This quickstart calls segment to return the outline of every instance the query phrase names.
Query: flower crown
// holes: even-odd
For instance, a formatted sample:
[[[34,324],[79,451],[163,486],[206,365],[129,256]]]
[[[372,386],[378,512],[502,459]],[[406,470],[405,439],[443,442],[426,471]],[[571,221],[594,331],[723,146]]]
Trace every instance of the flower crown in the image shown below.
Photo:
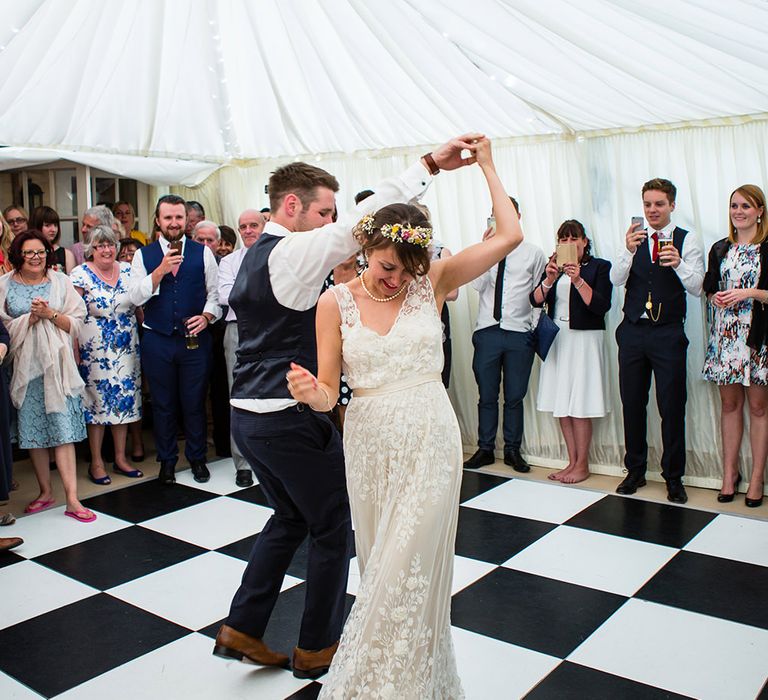
[[[402,243],[407,243],[424,248],[428,247],[432,240],[432,229],[427,227],[413,227],[403,224],[397,223],[395,224],[386,224],[380,227],[380,231],[383,236],[395,242]],[[374,225],[373,226],[374,218],[371,214],[364,216],[360,223],[361,229],[369,236],[373,235]]]

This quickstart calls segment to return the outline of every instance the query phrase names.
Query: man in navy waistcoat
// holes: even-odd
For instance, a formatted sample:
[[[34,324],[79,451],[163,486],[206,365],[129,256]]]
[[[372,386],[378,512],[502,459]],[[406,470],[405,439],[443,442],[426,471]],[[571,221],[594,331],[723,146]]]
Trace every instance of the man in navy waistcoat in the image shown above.
[[[208,326],[220,316],[221,311],[218,301],[218,273],[216,261],[210,249],[184,236],[186,221],[185,200],[175,195],[166,195],[158,201],[154,217],[161,234],[155,242],[138,250],[132,262],[130,296],[134,304],[144,306],[144,333],[141,343],[142,370],[148,381],[154,413],[153,427],[158,459],[161,464],[159,479],[163,484],[172,484],[178,456],[177,432],[178,428],[177,411],[182,411],[186,442],[185,455],[190,464],[194,479],[199,482],[207,482],[210,476],[206,464],[207,440],[207,425],[205,399],[211,360],[211,340]],[[196,348],[188,348],[187,335],[197,336]]]
[[[704,273],[703,248],[695,236],[671,223],[671,215],[675,208],[676,188],[669,180],[657,178],[644,183],[642,190],[644,212],[649,228],[644,230],[638,225],[631,225],[625,236],[626,247],[610,271],[611,282],[616,286],[626,285],[624,317],[616,332],[619,354],[619,378],[625,437],[625,466],[629,475],[617,486],[617,493],[629,495],[646,484],[647,454],[647,406],[652,375],[656,386],[656,398],[661,418],[662,445],[661,470],[666,483],[668,501],[685,504],[687,497],[682,481],[686,462],[685,419],[687,370],[686,363],[688,340],[685,334],[686,293],[701,296]]]
[[[236,315],[239,338],[231,397],[233,437],[254,472],[274,513],[256,540],[242,582],[232,601],[229,615],[217,636],[213,654],[266,665],[288,666],[289,656],[270,649],[261,641],[287,569],[298,546],[309,536],[305,605],[297,645],[293,652],[293,675],[302,678],[316,678],[327,671],[337,647],[345,615],[345,595],[352,544],[352,535],[341,439],[329,417],[291,399],[286,379],[292,361],[316,373],[315,307],[328,273],[360,248],[351,231],[362,217],[391,203],[407,202],[423,193],[439,169],[453,169],[469,163],[460,157],[468,139],[482,136],[470,135],[451,141],[416,162],[400,176],[381,182],[373,195],[334,222],[336,179],[325,171],[305,163],[293,163],[277,169],[269,180],[271,215],[262,235],[244,256],[228,300]]]

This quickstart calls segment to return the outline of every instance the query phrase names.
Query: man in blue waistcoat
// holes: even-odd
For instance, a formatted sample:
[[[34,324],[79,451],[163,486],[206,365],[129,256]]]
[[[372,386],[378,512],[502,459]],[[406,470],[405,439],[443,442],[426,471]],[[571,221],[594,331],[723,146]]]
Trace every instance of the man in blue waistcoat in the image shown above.
[[[302,678],[316,678],[327,671],[337,647],[342,628],[352,536],[341,440],[329,417],[292,400],[285,377],[293,361],[316,373],[315,307],[329,271],[360,249],[350,231],[363,216],[395,202],[406,202],[421,195],[439,169],[454,169],[473,161],[462,159],[461,153],[477,135],[468,135],[450,141],[414,164],[401,175],[381,183],[374,194],[334,222],[336,179],[325,171],[305,163],[293,163],[277,169],[269,180],[271,215],[259,240],[246,252],[228,300],[237,317],[239,343],[231,395],[233,436],[256,476],[274,513],[256,540],[242,582],[232,602],[228,618],[217,635],[213,654],[266,665],[288,666],[288,656],[269,649],[261,640],[280,591],[283,578],[297,548],[309,534],[305,606],[297,645],[293,652],[293,675]]]
[[[624,249],[609,273],[614,286],[626,285],[624,317],[616,332],[619,354],[619,379],[625,437],[625,466],[629,475],[617,486],[617,493],[629,495],[646,484],[647,454],[647,406],[652,375],[655,381],[657,405],[660,413],[663,450],[661,460],[662,475],[666,482],[668,501],[685,504],[687,497],[682,481],[686,462],[685,420],[687,368],[686,363],[688,340],[685,334],[686,293],[701,296],[704,273],[704,260],[702,245],[693,234],[672,224],[671,217],[675,207],[676,188],[669,180],[656,178],[644,183],[642,190],[644,214],[649,226],[648,230],[641,229],[641,225],[631,225],[626,234]]]
[[[147,379],[152,397],[154,417],[153,426],[158,460],[161,464],[159,481],[172,485],[178,456],[177,432],[178,428],[177,411],[182,411],[186,441],[185,455],[191,467],[194,479],[199,482],[207,482],[210,476],[206,465],[207,427],[205,400],[211,357],[211,341],[208,326],[222,314],[218,301],[218,273],[216,261],[210,249],[184,236],[186,221],[185,201],[177,195],[167,195],[159,199],[155,212],[155,221],[161,233],[157,241],[137,251],[132,262],[130,296],[133,303],[144,306],[144,333],[141,344],[142,370]],[[194,337],[196,341],[188,342],[188,336]]]

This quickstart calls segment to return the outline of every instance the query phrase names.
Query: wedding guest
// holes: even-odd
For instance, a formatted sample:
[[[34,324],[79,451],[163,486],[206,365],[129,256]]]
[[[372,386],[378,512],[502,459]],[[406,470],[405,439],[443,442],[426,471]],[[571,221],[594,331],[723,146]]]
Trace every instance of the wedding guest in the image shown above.
[[[196,201],[190,200],[186,202],[186,212],[187,220],[185,230],[185,235],[190,237],[195,226],[206,218],[206,214],[203,205]]]
[[[625,233],[625,245],[610,272],[610,278],[615,287],[625,285],[624,318],[616,331],[625,442],[624,464],[629,474],[617,487],[617,494],[630,495],[646,485],[647,455],[647,406],[652,375],[654,380],[661,423],[662,447],[661,467],[669,502],[687,503],[687,495],[682,481],[686,463],[685,419],[688,340],[684,328],[688,294],[700,297],[704,272],[703,249],[696,236],[672,223],[677,187],[667,179],[655,178],[646,182],[642,188],[643,210],[652,235],[633,223]],[[671,242],[662,246],[661,241]]]
[[[29,217],[25,209],[16,205],[10,205],[3,210],[2,214],[11,229],[12,237],[14,237],[26,230],[27,230],[28,226]]]
[[[126,236],[134,239],[143,245],[147,245],[147,234],[141,231],[136,228],[136,219],[134,207],[129,201],[122,200],[115,203],[111,209],[116,219],[121,222],[125,230]]]
[[[80,240],[74,243],[69,249],[74,257],[76,265],[81,265],[85,260],[85,247],[88,243],[90,238],[90,233],[95,226],[102,225],[115,228],[117,222],[110,209],[106,206],[102,204],[86,209],[83,215],[80,232]]]
[[[218,289],[219,301],[225,311],[224,321],[226,325],[223,340],[224,357],[226,368],[228,400],[232,388],[233,376],[239,339],[236,313],[229,305],[229,297],[244,257],[247,252],[257,241],[263,232],[266,222],[262,214],[256,209],[245,209],[238,218],[238,228],[243,244],[237,251],[221,260],[219,268]],[[230,449],[235,468],[235,484],[240,487],[248,487],[253,485],[253,474],[251,468],[238,447],[230,431]]]
[[[53,446],[66,497],[65,515],[81,522],[93,522],[97,516],[81,504],[77,496],[76,463],[74,444],[86,438],[81,397],[84,386],[75,362],[72,342],[79,334],[86,313],[84,304],[67,276],[52,269],[55,261],[53,248],[48,238],[38,231],[32,230],[16,236],[9,254],[15,271],[0,277],[0,318],[6,326],[11,337],[10,358],[14,361],[10,391],[12,403],[18,410],[18,441],[21,448],[28,449],[39,485],[40,493],[24,510],[28,513],[36,513],[51,507],[55,502],[51,487],[48,451]]]
[[[576,253],[576,262],[569,262],[558,268],[555,254],[550,258],[540,282],[531,295],[532,304],[537,307],[548,304],[547,312],[560,329],[541,369],[537,400],[537,410],[551,413],[558,419],[568,453],[569,463],[562,471],[548,475],[550,479],[570,484],[585,480],[589,475],[589,452],[592,435],[592,419],[605,416],[609,410],[608,375],[604,350],[605,315],[611,307],[612,287],[609,276],[611,262],[591,256],[591,243],[582,224],[575,220],[567,220],[558,228],[557,243],[574,245]]]
[[[60,227],[60,219],[58,214],[53,208],[46,206],[40,206],[33,210],[30,220],[30,229],[39,230],[45,235],[53,247],[54,253],[54,270],[60,272],[70,273],[75,266],[75,258],[72,252],[60,246],[59,242],[61,234]]]
[[[118,241],[119,246],[118,259],[119,262],[123,262],[131,264],[136,251],[143,246],[139,241],[131,237],[132,238],[123,238]]]
[[[732,501],[742,479],[738,464],[744,425],[744,408],[745,396],[749,407],[752,469],[745,501],[747,507],[757,507],[762,505],[766,459],[768,455],[768,313],[768,225],[765,216],[766,196],[758,186],[747,184],[736,189],[730,196],[729,237],[717,241],[710,250],[703,288],[716,310],[709,334],[709,340],[702,374],[705,379],[718,385],[721,402],[721,430],[723,449],[723,483],[717,501],[723,503]]]
[[[234,252],[237,243],[237,235],[235,231],[232,227],[223,224],[219,225],[220,237],[217,254],[220,259]]]
[[[12,268],[8,255],[11,242],[13,238],[13,234],[11,229],[4,217],[0,213],[0,273],[10,272]]]
[[[143,477],[142,471],[130,468],[126,455],[126,442],[128,426],[141,418],[141,384],[137,324],[134,306],[129,299],[128,288],[131,268],[129,264],[116,262],[117,242],[111,228],[101,225],[93,229],[85,252],[87,261],[73,270],[71,274],[72,283],[85,302],[87,314],[79,335],[79,370],[85,383],[84,412],[92,460],[87,474],[94,484],[109,485],[112,479],[106,473],[102,452],[105,426],[110,426],[114,444],[114,473],[133,478]]]
[[[200,483],[208,482],[205,400],[210,364],[211,343],[208,326],[221,316],[217,290],[218,270],[214,256],[209,249],[185,236],[186,216],[185,200],[176,195],[165,195],[158,200],[154,217],[161,234],[158,240],[138,250],[133,258],[130,286],[130,297],[134,304],[144,306],[144,331],[141,343],[142,370],[147,378],[152,396],[153,424],[158,460],[161,464],[159,482],[168,485],[175,483],[175,468],[178,460],[177,417],[182,413],[186,440],[185,451],[194,479]]]
[[[547,262],[543,251],[534,244],[523,242],[495,267],[478,277],[471,286],[479,292],[478,314],[472,341],[474,347],[473,370],[479,390],[478,411],[478,449],[464,464],[465,468],[475,469],[495,462],[494,452],[498,427],[499,396],[502,380],[504,389],[503,418],[504,463],[518,472],[527,473],[531,468],[520,452],[524,429],[524,412],[523,401],[527,391],[534,356],[532,310],[529,296],[543,273]],[[492,218],[483,236],[484,241],[494,235],[495,225]],[[520,213],[517,201],[510,197],[519,218]]]

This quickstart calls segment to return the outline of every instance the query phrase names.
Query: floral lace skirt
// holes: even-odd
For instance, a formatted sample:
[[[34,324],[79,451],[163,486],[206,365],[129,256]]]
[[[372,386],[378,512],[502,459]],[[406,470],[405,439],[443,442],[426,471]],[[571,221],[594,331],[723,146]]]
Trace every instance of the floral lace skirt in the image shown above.
[[[457,671],[450,629],[450,605],[454,549],[463,458],[458,424],[444,388],[438,381],[381,396],[353,397],[346,416],[344,442],[348,485],[361,579],[360,588],[343,633],[340,646],[319,697],[328,699],[379,698],[452,700],[464,697]]]

